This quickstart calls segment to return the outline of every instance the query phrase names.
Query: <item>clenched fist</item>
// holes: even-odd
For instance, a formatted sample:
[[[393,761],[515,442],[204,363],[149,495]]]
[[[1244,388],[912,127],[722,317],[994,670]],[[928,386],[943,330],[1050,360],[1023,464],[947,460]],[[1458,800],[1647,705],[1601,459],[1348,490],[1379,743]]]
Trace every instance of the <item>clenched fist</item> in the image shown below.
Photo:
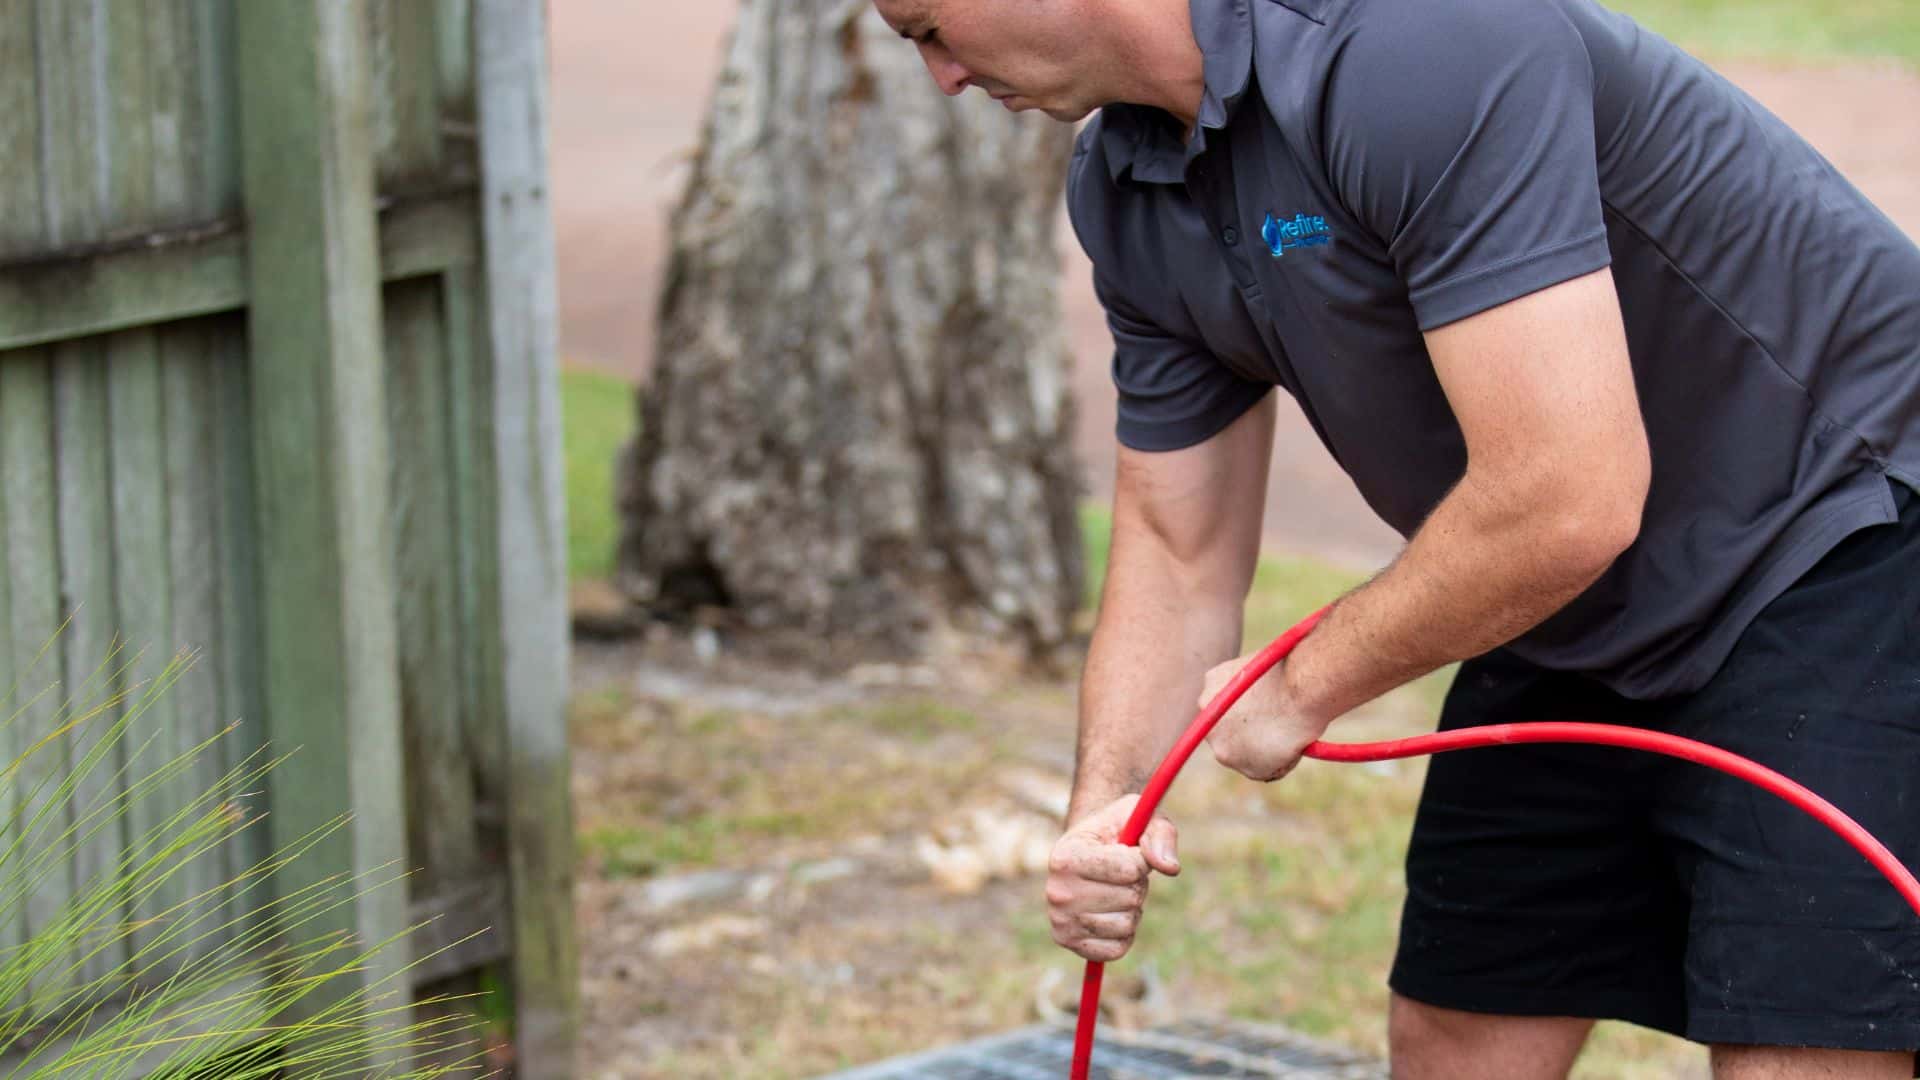
[[[1282,779],[1298,764],[1306,748],[1321,737],[1332,720],[1307,716],[1288,695],[1280,666],[1276,667],[1254,683],[1209,733],[1207,742],[1219,763],[1249,778],[1264,782]],[[1213,699],[1253,657],[1247,656],[1217,666],[1208,672],[1199,702],[1202,707]]]
[[[1130,947],[1146,900],[1150,871],[1177,876],[1180,868],[1176,853],[1177,835],[1173,824],[1165,818],[1155,818],[1142,836],[1140,848],[1119,844],[1118,836],[1140,798],[1131,794],[1084,818],[1058,840],[1052,852],[1045,894],[1054,941],[1088,961],[1111,962],[1123,957]]]

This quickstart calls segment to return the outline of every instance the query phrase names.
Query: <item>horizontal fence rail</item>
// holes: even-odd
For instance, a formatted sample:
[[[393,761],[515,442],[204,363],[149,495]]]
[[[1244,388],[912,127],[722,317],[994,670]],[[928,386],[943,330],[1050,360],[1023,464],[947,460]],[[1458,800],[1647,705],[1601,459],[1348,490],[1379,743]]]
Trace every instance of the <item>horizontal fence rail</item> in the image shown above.
[[[0,259],[0,350],[11,350],[242,309],[248,304],[248,253],[244,223],[236,218],[63,250]],[[390,283],[476,265],[480,254],[475,190],[463,189],[394,201],[380,211],[380,276]]]

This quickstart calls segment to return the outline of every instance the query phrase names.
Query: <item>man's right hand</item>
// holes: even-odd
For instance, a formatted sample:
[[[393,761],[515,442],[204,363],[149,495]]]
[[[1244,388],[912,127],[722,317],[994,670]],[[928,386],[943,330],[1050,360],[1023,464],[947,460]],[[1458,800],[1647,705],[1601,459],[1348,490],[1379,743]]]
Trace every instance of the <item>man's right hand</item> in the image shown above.
[[[1176,853],[1177,833],[1171,821],[1157,816],[1149,825],[1138,848],[1120,844],[1117,836],[1138,803],[1139,795],[1128,795],[1081,820],[1066,832],[1053,848],[1045,892],[1054,941],[1088,961],[1111,962],[1123,957],[1132,944],[1146,898],[1150,871],[1177,876],[1180,868]]]

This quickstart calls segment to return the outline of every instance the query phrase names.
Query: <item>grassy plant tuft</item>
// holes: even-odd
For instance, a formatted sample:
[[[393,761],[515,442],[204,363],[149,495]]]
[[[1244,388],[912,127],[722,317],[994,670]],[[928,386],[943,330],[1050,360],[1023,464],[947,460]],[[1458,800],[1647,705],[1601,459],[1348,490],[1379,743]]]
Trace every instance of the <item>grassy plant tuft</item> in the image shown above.
[[[49,730],[24,732],[25,707],[0,720],[26,749],[5,765],[0,785],[25,784],[0,828],[0,925],[25,929],[0,954],[0,1076],[106,1078],[161,1076],[204,1078],[475,1075],[481,1058],[461,1011],[419,1021],[405,974],[426,956],[377,981],[365,979],[371,961],[387,950],[406,947],[409,932],[369,943],[319,929],[333,914],[376,889],[405,888],[405,872],[393,867],[366,875],[335,874],[296,891],[275,894],[274,873],[303,858],[346,823],[341,817],[209,888],[187,895],[188,867],[205,865],[265,817],[251,806],[281,760],[255,752],[180,805],[178,780],[196,775],[235,731],[232,727],[170,758],[155,751],[165,735],[146,722],[154,706],[189,669],[191,657],[179,656],[145,684],[126,685],[134,664],[118,652],[57,708]],[[27,900],[106,837],[120,838],[115,857],[52,912],[29,912]]]

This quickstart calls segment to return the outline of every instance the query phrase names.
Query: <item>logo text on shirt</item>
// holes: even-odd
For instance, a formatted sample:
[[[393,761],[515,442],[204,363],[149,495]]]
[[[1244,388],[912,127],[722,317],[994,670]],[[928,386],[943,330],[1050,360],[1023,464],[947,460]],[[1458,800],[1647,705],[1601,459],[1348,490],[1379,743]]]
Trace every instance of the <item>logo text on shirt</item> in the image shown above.
[[[1287,251],[1301,247],[1315,247],[1329,245],[1333,238],[1332,230],[1324,217],[1298,214],[1289,220],[1280,219],[1268,212],[1261,235],[1275,258],[1283,257]]]

